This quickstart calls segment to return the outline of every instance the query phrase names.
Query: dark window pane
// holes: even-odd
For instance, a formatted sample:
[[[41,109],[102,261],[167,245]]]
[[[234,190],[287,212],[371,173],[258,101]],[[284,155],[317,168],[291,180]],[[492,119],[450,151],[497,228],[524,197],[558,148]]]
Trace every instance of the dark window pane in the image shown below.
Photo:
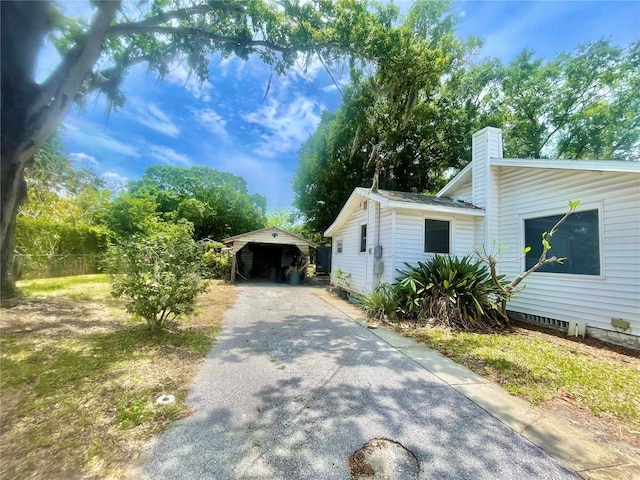
[[[559,228],[550,242],[552,247],[547,256],[565,257],[563,264],[553,263],[546,265],[537,271],[558,273],[592,275],[600,275],[600,259],[598,210],[591,210],[586,212],[573,213]],[[536,264],[542,252],[542,234],[551,230],[556,223],[561,219],[563,215],[558,215],[525,220],[525,246],[530,246],[531,250],[526,256],[525,266],[527,270]]]
[[[425,244],[424,248],[425,252],[434,253],[450,253],[450,221],[432,220],[427,219],[425,222]]]
[[[361,226],[360,249],[360,252],[365,252],[366,250],[367,225],[365,224]]]

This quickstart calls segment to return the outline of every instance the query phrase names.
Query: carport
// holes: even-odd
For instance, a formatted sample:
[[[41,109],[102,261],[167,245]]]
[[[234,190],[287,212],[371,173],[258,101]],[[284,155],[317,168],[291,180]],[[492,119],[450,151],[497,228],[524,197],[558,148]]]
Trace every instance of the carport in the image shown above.
[[[237,275],[244,279],[257,278],[268,278],[274,281],[283,281],[285,271],[294,264],[301,267],[309,263],[309,249],[317,245],[301,237],[276,227],[266,228],[230,237],[223,240],[224,245],[232,251],[232,260],[231,283],[235,282]]]

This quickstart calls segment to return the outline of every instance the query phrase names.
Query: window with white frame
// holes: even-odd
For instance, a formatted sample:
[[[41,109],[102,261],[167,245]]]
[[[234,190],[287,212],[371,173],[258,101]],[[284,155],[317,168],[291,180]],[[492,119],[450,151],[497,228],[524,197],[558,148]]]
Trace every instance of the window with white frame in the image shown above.
[[[367,244],[367,225],[363,223],[360,227],[360,247],[359,251],[362,252],[366,252]]]
[[[446,254],[450,253],[450,222],[442,220],[425,219],[424,234],[424,253],[441,253]]]
[[[336,242],[336,253],[340,254],[341,253],[343,252],[343,240],[341,239],[337,239]]]
[[[553,236],[550,243],[552,248],[548,255],[566,259],[561,263],[550,263],[536,271],[566,274],[589,275],[601,275],[599,214],[598,209],[572,213],[561,225]],[[550,231],[563,215],[556,215],[543,217],[524,219],[524,232],[525,246],[531,247],[525,258],[525,271],[536,264],[542,252],[542,236],[544,232]]]

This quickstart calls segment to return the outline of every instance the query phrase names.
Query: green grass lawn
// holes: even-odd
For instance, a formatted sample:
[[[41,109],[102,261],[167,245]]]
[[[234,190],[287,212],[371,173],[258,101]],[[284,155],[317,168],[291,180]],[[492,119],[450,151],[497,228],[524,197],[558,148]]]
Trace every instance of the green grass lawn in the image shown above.
[[[223,313],[235,300],[235,292],[232,286],[215,285],[199,299],[200,316],[185,319],[170,332],[161,332],[151,337],[145,325],[131,320],[117,300],[110,299],[108,277],[104,275],[24,281],[20,285],[29,298],[27,304],[2,311],[3,327],[7,326],[0,338],[1,400],[0,419],[3,430],[0,442],[2,457],[1,478],[77,478],[81,477],[120,478],[145,441],[187,412],[184,402],[188,387],[200,361],[217,335]],[[170,405],[157,405],[155,399],[164,393],[176,395],[176,402]],[[77,299],[79,293],[84,293],[88,299]]]
[[[39,298],[55,296],[65,297],[72,300],[91,301],[97,300],[98,301],[118,304],[121,303],[110,297],[110,277],[106,274],[95,274],[93,275],[87,275],[19,281],[17,285],[28,298]]]
[[[500,383],[507,392],[527,398],[535,405],[558,397],[569,398],[578,404],[586,407],[594,414],[611,413],[621,420],[640,424],[640,361],[632,356],[626,361],[623,356],[597,354],[597,348],[592,352],[571,342],[518,329],[513,333],[484,334],[463,332],[454,332],[441,328],[415,328],[404,332],[478,373]]]

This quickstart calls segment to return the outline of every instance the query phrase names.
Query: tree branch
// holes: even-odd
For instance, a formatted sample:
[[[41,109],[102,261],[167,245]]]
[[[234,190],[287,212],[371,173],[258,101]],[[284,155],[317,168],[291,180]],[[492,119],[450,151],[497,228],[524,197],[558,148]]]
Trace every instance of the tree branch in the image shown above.
[[[213,42],[218,43],[228,44],[250,48],[255,47],[262,47],[282,53],[288,53],[314,51],[317,49],[341,47],[347,49],[350,44],[343,44],[336,42],[311,43],[297,47],[280,45],[266,40],[253,40],[237,37],[229,37],[215,34],[199,28],[189,27],[171,27],[150,25],[128,24],[115,25],[110,28],[108,33],[115,36],[131,34],[156,34],[186,36],[196,36],[201,38],[205,38]]]
[[[53,133],[70,108],[76,95],[86,76],[91,70],[100,54],[105,33],[120,6],[120,1],[108,1],[100,3],[97,11],[92,18],[90,26],[86,34],[64,57],[58,66],[41,86],[41,95],[27,109],[28,117],[24,150],[25,162],[31,155],[33,150],[44,143]]]
[[[578,204],[574,202],[570,202],[570,209],[553,227],[544,237],[543,246],[543,250],[537,263],[529,269],[522,273],[508,284],[506,288],[509,292],[513,292],[518,285],[528,276],[542,267],[548,264],[557,262],[562,260],[554,256],[550,258],[546,258],[548,250],[550,249],[550,242],[553,236],[559,228],[575,210],[577,208]]]
[[[159,14],[137,22],[129,22],[111,26],[107,31],[107,35],[122,28],[134,27],[157,26],[161,25],[175,19],[187,19],[198,14],[204,14],[215,11],[230,12],[241,14],[245,14],[244,5],[240,3],[214,2],[210,4],[202,4],[194,6],[161,13]]]
[[[93,92],[113,80],[113,77],[121,73],[132,66],[142,63],[151,61],[153,57],[146,55],[142,55],[142,56],[130,58],[119,62],[115,65],[100,71],[91,73],[90,77],[86,79],[82,90],[77,93],[76,98],[77,99],[90,93]]]

